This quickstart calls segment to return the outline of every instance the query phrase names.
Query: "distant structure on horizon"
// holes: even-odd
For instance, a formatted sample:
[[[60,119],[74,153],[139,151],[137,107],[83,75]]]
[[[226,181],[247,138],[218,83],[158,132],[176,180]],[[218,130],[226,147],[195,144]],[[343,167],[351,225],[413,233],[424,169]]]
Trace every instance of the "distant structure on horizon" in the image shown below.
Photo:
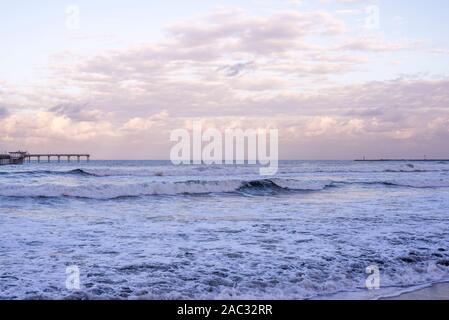
[[[440,161],[444,162],[448,162],[449,160],[449,159],[427,159],[426,157],[423,159],[366,159],[364,156],[363,159],[357,159],[353,161],[360,162],[440,162]]]

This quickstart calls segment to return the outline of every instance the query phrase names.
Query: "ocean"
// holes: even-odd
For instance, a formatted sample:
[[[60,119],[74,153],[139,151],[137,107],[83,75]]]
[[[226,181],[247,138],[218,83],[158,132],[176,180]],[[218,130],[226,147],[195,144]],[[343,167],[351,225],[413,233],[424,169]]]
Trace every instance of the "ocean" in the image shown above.
[[[261,177],[257,166],[173,166],[169,161],[92,161],[88,163],[39,163],[0,167],[0,299],[338,299],[342,298],[371,299],[398,294],[411,289],[449,280],[449,162],[364,162],[342,161],[281,161],[278,173],[275,177]],[[369,265],[379,268],[380,290],[369,290],[365,287]],[[80,290],[67,287],[67,266],[79,268]]]

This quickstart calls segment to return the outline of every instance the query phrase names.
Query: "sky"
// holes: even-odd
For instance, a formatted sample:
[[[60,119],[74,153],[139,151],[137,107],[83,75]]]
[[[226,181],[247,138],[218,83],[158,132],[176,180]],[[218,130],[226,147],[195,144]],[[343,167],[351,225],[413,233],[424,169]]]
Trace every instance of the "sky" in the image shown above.
[[[201,121],[204,128],[279,129],[281,159],[420,158],[449,158],[449,1],[445,0],[244,0],[217,1],[207,0],[174,1],[106,0],[38,1],[18,0],[0,2],[0,151],[26,150],[35,153],[90,153],[96,159],[168,159],[171,146],[170,131],[181,128],[190,128],[192,121]]]

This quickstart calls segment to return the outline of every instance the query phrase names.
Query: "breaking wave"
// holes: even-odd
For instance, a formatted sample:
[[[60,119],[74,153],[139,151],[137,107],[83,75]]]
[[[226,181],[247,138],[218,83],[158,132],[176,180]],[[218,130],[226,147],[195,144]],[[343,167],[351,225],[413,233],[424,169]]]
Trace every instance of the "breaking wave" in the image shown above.
[[[159,195],[195,195],[219,193],[237,193],[243,195],[266,195],[289,192],[308,191],[322,191],[329,187],[335,187],[348,184],[381,185],[388,187],[431,188],[449,188],[449,180],[420,180],[376,181],[347,182],[343,181],[309,181],[290,179],[273,178],[261,180],[227,180],[217,181],[197,180],[177,182],[156,182],[133,184],[102,184],[80,185],[73,186],[54,184],[30,185],[0,185],[0,196],[9,197],[68,197],[98,199],[110,199]]]
[[[93,173],[80,169],[73,169],[75,170],[63,171],[39,170],[31,171],[20,171],[4,172],[0,172],[0,175],[7,175],[11,176],[18,175],[27,175],[31,176],[36,175],[68,175],[89,176],[98,176],[97,174]]]
[[[29,186],[23,185],[16,185],[0,186],[0,196],[9,197],[69,197],[99,199],[112,199],[128,197],[135,197],[157,195],[200,194],[223,193],[257,194],[261,195],[280,192],[297,191],[317,191],[322,190],[332,185],[332,181],[317,181],[313,182],[305,181],[299,181],[284,179],[242,181],[237,180],[217,181],[196,181],[174,182],[156,182],[135,184],[119,185],[100,185],[70,186],[54,184],[46,184]]]

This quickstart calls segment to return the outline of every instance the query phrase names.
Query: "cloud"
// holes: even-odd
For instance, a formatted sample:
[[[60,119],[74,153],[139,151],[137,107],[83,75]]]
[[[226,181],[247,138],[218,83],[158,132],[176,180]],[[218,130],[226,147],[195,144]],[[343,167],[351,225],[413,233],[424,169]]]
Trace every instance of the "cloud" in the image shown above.
[[[89,121],[74,121],[66,116],[62,116],[49,112],[38,112],[36,113],[22,113],[12,114],[5,118],[0,120],[0,136],[11,138],[16,141],[33,141],[37,143],[50,140],[79,141],[84,141],[91,140],[99,136],[114,136],[115,134],[110,123],[103,121],[93,122]]]
[[[169,28],[170,35],[183,47],[189,48],[214,46],[220,48],[228,48],[235,52],[250,52],[254,54],[266,54],[288,50],[299,44],[304,37],[312,34],[327,35],[334,35],[342,33],[346,30],[345,24],[328,13],[324,12],[309,12],[291,11],[279,12],[267,17],[257,16],[252,16],[240,9],[221,9],[195,21],[188,21],[176,24]]]
[[[4,107],[0,107],[0,118],[3,118],[7,116],[8,114],[9,116],[9,112],[8,109],[7,109]]]
[[[164,111],[156,114],[149,117],[135,117],[129,120],[123,125],[122,129],[129,132],[132,131],[143,131],[151,129],[165,125],[168,121],[170,116],[168,112],[164,110]]]
[[[251,70],[254,66],[254,62],[250,61],[251,62],[238,63],[234,63],[236,64],[222,66],[217,69],[217,71],[222,72],[227,76],[230,77],[234,77],[239,75],[246,71]]]
[[[368,37],[370,38],[362,38],[351,40],[344,44],[337,47],[337,50],[365,51],[382,52],[397,51],[415,48],[421,42],[409,42],[391,43],[387,42],[380,38]]]
[[[309,36],[317,36],[331,39],[347,30],[343,22],[326,12],[311,12],[289,11],[274,13],[268,16],[255,16],[241,9],[231,8],[223,8],[192,20],[177,23],[168,27],[166,37],[159,42],[105,53],[80,62],[75,67],[59,69],[61,75],[68,75],[70,79],[86,85],[93,85],[111,81],[147,81],[151,80],[163,81],[170,78],[179,79],[181,74],[187,75],[191,78],[198,77],[206,77],[218,69],[226,76],[238,75],[246,68],[257,66],[263,68],[274,65],[271,60],[310,63],[310,57],[301,56],[306,52],[314,52],[318,57],[328,56],[326,49],[307,41]],[[312,62],[319,63],[319,58],[314,58]]]
[[[127,48],[106,51],[75,63],[58,66],[53,79],[59,90],[41,96],[52,97],[54,101],[42,101],[47,105],[57,105],[52,111],[73,119],[85,120],[102,117],[102,113],[113,112],[124,118],[131,113],[137,118],[167,110],[170,114],[187,115],[231,114],[240,108],[251,111],[253,104],[265,105],[271,99],[280,96],[282,100],[292,92],[302,89],[325,86],[332,77],[344,75],[359,70],[369,60],[360,53],[376,51],[393,51],[406,48],[410,43],[387,43],[380,38],[351,39],[348,29],[342,21],[327,12],[280,11],[265,15],[255,15],[238,8],[221,8],[199,17],[170,25],[166,30],[166,36],[160,41]],[[71,101],[82,101],[81,96],[89,96],[96,109],[73,106]],[[73,93],[75,88],[77,93],[64,99],[62,91]],[[29,100],[37,101],[35,96]]]
[[[80,117],[70,117],[73,108],[55,108],[51,111],[11,113],[0,119],[0,136],[5,146],[13,149],[18,147],[40,151],[51,146],[60,150],[81,150],[92,153],[101,158],[111,157],[118,149],[134,158],[137,153],[142,158],[167,158],[170,146],[169,135],[171,130],[189,126],[193,120],[201,120],[205,127],[214,127],[223,131],[227,128],[279,128],[283,156],[295,158],[341,158],[343,149],[349,158],[361,156],[353,152],[358,151],[370,155],[367,145],[376,145],[376,150],[404,152],[413,144],[414,150],[426,149],[426,154],[437,153],[449,137],[449,80],[410,80],[398,79],[393,81],[367,83],[358,85],[338,86],[311,93],[293,93],[288,91],[264,98],[229,95],[224,99],[214,100],[218,92],[203,92],[202,101],[211,100],[217,107],[208,113],[180,113],[172,106],[172,112],[166,110],[153,112],[145,108],[147,115],[135,116],[114,114],[106,119],[84,120]],[[197,107],[189,101],[182,107],[193,111]],[[235,106],[224,112],[228,103]],[[341,146],[341,150],[333,150],[333,145]]]
[[[363,58],[332,50],[312,42],[309,38],[314,37],[337,41],[340,34],[347,31],[343,22],[326,12],[281,11],[264,16],[253,15],[242,9],[223,8],[197,18],[174,24],[167,28],[167,36],[160,41],[128,48],[107,51],[73,63],[61,65],[54,69],[53,88],[40,88],[41,98],[34,95],[26,101],[33,104],[40,99],[42,105],[57,105],[49,111],[77,120],[101,119],[103,113],[115,113],[123,119],[132,112],[134,117],[140,117],[166,110],[172,114],[184,115],[191,114],[231,114],[249,100],[263,101],[288,90],[296,90],[299,85],[303,87],[326,82],[327,77],[349,73],[367,61]],[[83,107],[82,96],[88,96],[95,108]],[[53,98],[44,100],[43,96]]]
[[[61,104],[56,106],[49,109],[49,111],[59,116],[65,116],[73,120],[80,121],[84,121],[88,122],[101,120],[106,116],[103,112],[97,109],[90,109],[87,103],[81,104],[75,104],[67,103],[65,104]]]

